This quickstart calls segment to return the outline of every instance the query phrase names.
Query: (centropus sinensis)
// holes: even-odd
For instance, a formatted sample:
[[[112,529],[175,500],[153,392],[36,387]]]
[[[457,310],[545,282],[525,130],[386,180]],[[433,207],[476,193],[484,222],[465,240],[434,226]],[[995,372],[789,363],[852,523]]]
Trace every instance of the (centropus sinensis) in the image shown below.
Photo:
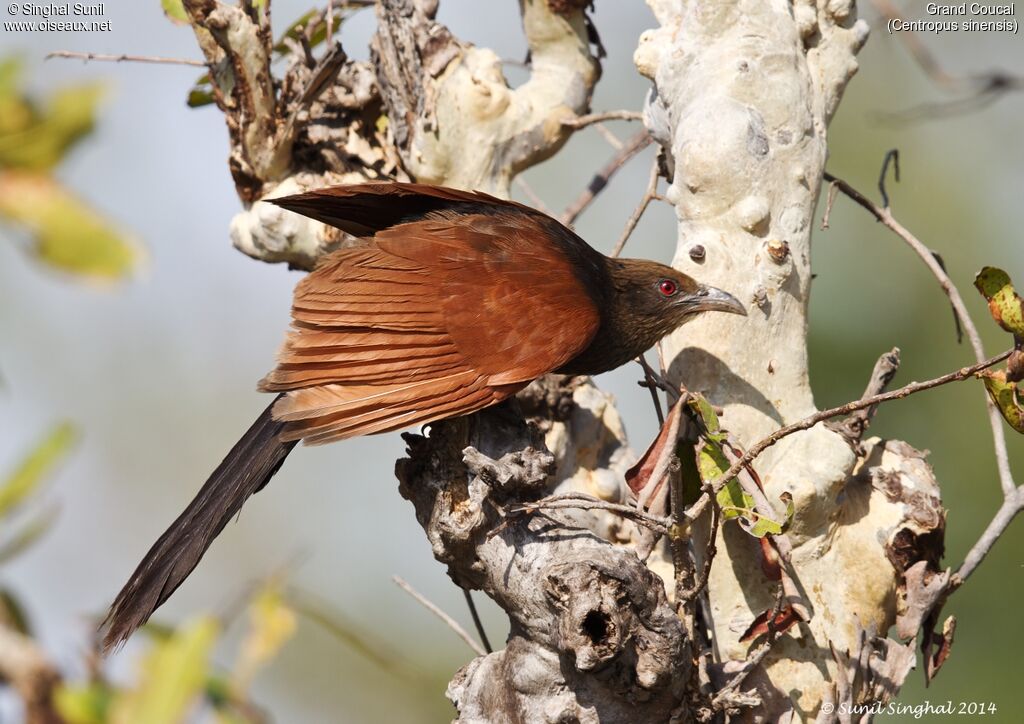
[[[743,306],[729,293],[702,284],[673,268],[647,260],[615,259],[604,256],[559,222],[529,207],[481,194],[419,184],[391,183],[342,186],[271,200],[279,206],[343,230],[363,241],[326,255],[294,289],[293,322],[275,368],[259,383],[260,390],[279,394],[231,450],[186,509],[151,548],[115,600],[105,622],[104,645],[108,650],[127,639],[175,591],[247,498],[264,487],[299,440],[319,444],[366,434],[390,431],[472,413],[505,400],[545,373],[592,375],[611,370],[637,357],[694,315],[711,310],[745,314]]]

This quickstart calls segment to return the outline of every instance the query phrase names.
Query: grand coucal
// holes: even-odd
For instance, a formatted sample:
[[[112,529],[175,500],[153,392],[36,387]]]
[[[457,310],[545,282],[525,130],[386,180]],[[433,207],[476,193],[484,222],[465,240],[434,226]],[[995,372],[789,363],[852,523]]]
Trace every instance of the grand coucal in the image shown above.
[[[225,457],[187,508],[151,548],[115,600],[104,624],[104,647],[108,649],[126,640],[176,590],[246,499],[266,485],[299,439],[314,444],[394,430],[471,413],[506,399],[546,372],[593,376],[633,360],[696,313],[713,310],[745,314],[743,306],[728,293],[702,284],[670,267],[650,261],[607,258],[553,218],[528,207],[477,193],[417,184],[391,183],[334,187],[272,200],[274,204],[346,231],[361,243],[329,253],[294,289],[293,320],[275,369],[259,383],[259,390],[280,393]]]

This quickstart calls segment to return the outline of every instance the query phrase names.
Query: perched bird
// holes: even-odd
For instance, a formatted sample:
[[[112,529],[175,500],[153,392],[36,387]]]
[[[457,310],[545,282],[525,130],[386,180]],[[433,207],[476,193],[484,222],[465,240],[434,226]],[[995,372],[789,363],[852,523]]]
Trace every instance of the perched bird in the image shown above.
[[[293,320],[275,369],[258,384],[261,391],[280,393],[227,455],[186,509],[153,545],[114,602],[104,624],[104,648],[109,649],[126,640],[175,591],[246,499],[266,485],[299,439],[314,445],[468,414],[504,400],[548,372],[588,376],[611,370],[639,356],[693,315],[711,310],[745,314],[743,306],[727,292],[703,285],[673,268],[650,261],[607,258],[557,221],[529,207],[477,193],[418,184],[392,183],[339,186],[272,200],[276,204],[357,236],[361,243],[328,254],[294,289]]]

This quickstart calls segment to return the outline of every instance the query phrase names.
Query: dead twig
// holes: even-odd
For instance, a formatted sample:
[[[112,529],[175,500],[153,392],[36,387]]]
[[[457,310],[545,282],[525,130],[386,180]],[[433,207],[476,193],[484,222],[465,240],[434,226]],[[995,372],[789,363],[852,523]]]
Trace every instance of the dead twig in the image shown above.
[[[539,500],[514,506],[508,509],[508,515],[530,514],[546,510],[570,509],[591,510],[602,510],[614,513],[661,534],[670,534],[670,523],[669,519],[651,515],[632,506],[608,502],[582,493],[564,493],[543,498]]]
[[[393,576],[393,581],[417,601],[445,623],[451,629],[479,656],[485,656],[488,652],[466,632],[464,628],[450,616],[435,604],[427,599],[402,578],[398,576]]]
[[[206,68],[208,64],[203,61],[188,59],[152,56],[121,54],[109,54],[60,50],[48,53],[45,57],[46,61],[52,58],[73,59],[80,59],[86,62],[92,61],[115,62],[133,62],[154,64],[175,65]]]
[[[826,172],[824,177],[898,236],[919,256],[939,282],[940,286],[951,302],[956,315],[966,332],[976,360],[980,365],[985,359],[985,354],[979,333],[957,288],[934,253],[894,218],[889,209],[880,207],[843,180]],[[1002,418],[989,396],[984,394],[992,433],[998,470],[1004,496],[1011,494],[1016,488],[1010,469]]]
[[[885,391],[899,369],[900,361],[900,349],[895,347],[890,351],[885,353],[877,360],[866,388],[862,397],[870,397]],[[877,410],[877,405],[859,410],[842,420],[832,423],[828,423],[829,427],[846,438],[851,444],[856,445],[862,438]]]
[[[769,612],[766,624],[768,629],[766,640],[752,653],[747,657],[742,669],[733,676],[715,695],[712,701],[712,706],[716,709],[721,710],[733,707],[737,705],[744,706],[751,704],[745,696],[736,701],[736,696],[739,688],[754,669],[762,663],[779,637],[778,629],[775,623],[777,616],[781,613],[786,594],[780,586],[773,609]]]
[[[612,120],[639,121],[643,119],[643,115],[641,112],[628,110],[618,110],[591,114],[561,120],[563,125],[578,129],[594,124]]]
[[[1024,485],[1005,496],[1003,503],[981,536],[968,553],[963,562],[951,579],[950,589],[955,590],[970,576],[987,555],[995,543],[1002,535],[1017,514],[1024,510]]]
[[[469,589],[463,589],[464,596],[473,621],[482,644],[487,653],[492,653],[493,649],[487,636],[471,593]]]
[[[596,197],[607,185],[612,176],[630,160],[648,146],[653,141],[646,129],[632,136],[609,162],[596,173],[580,196],[566,208],[561,217],[560,221],[567,226],[572,226],[581,213],[591,204]]]
[[[657,188],[660,175],[658,157],[653,160],[647,187],[640,202],[631,215],[627,222],[622,234],[609,255],[614,258],[620,255],[625,245],[635,229],[640,219],[647,209],[651,201],[657,198]]]
[[[521,176],[517,176],[514,182],[527,197],[533,207],[538,210],[550,216],[554,215],[541,198],[529,184]]]
[[[700,515],[710,501],[710,495],[717,493],[765,450],[793,433],[810,428],[819,423],[837,416],[848,415],[856,411],[887,402],[907,397],[920,392],[973,377],[983,370],[993,366],[1008,358],[1013,350],[1008,350],[1000,354],[976,364],[972,365],[924,382],[914,382],[892,391],[864,398],[816,413],[777,430],[757,443],[749,449],[726,470],[719,478],[704,486],[706,491],[687,511],[687,517],[691,520]]]

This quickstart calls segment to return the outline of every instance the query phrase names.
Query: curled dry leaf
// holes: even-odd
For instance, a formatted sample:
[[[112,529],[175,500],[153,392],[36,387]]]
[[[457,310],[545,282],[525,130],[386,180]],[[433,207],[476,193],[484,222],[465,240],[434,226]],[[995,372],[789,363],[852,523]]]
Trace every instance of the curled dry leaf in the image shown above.
[[[1007,273],[1000,269],[993,267],[984,267],[975,278],[975,286],[988,301],[989,309],[995,322],[1006,331],[1019,337],[1024,337],[1024,300],[1017,294]]]
[[[774,608],[763,611],[756,617],[740,637],[741,642],[751,641],[772,631],[780,635],[802,619],[792,606],[786,604],[776,612]]]
[[[1007,423],[1018,432],[1024,434],[1024,397],[1016,382],[1009,381],[1006,372],[999,370],[982,372],[982,379],[990,396],[997,406]]]

